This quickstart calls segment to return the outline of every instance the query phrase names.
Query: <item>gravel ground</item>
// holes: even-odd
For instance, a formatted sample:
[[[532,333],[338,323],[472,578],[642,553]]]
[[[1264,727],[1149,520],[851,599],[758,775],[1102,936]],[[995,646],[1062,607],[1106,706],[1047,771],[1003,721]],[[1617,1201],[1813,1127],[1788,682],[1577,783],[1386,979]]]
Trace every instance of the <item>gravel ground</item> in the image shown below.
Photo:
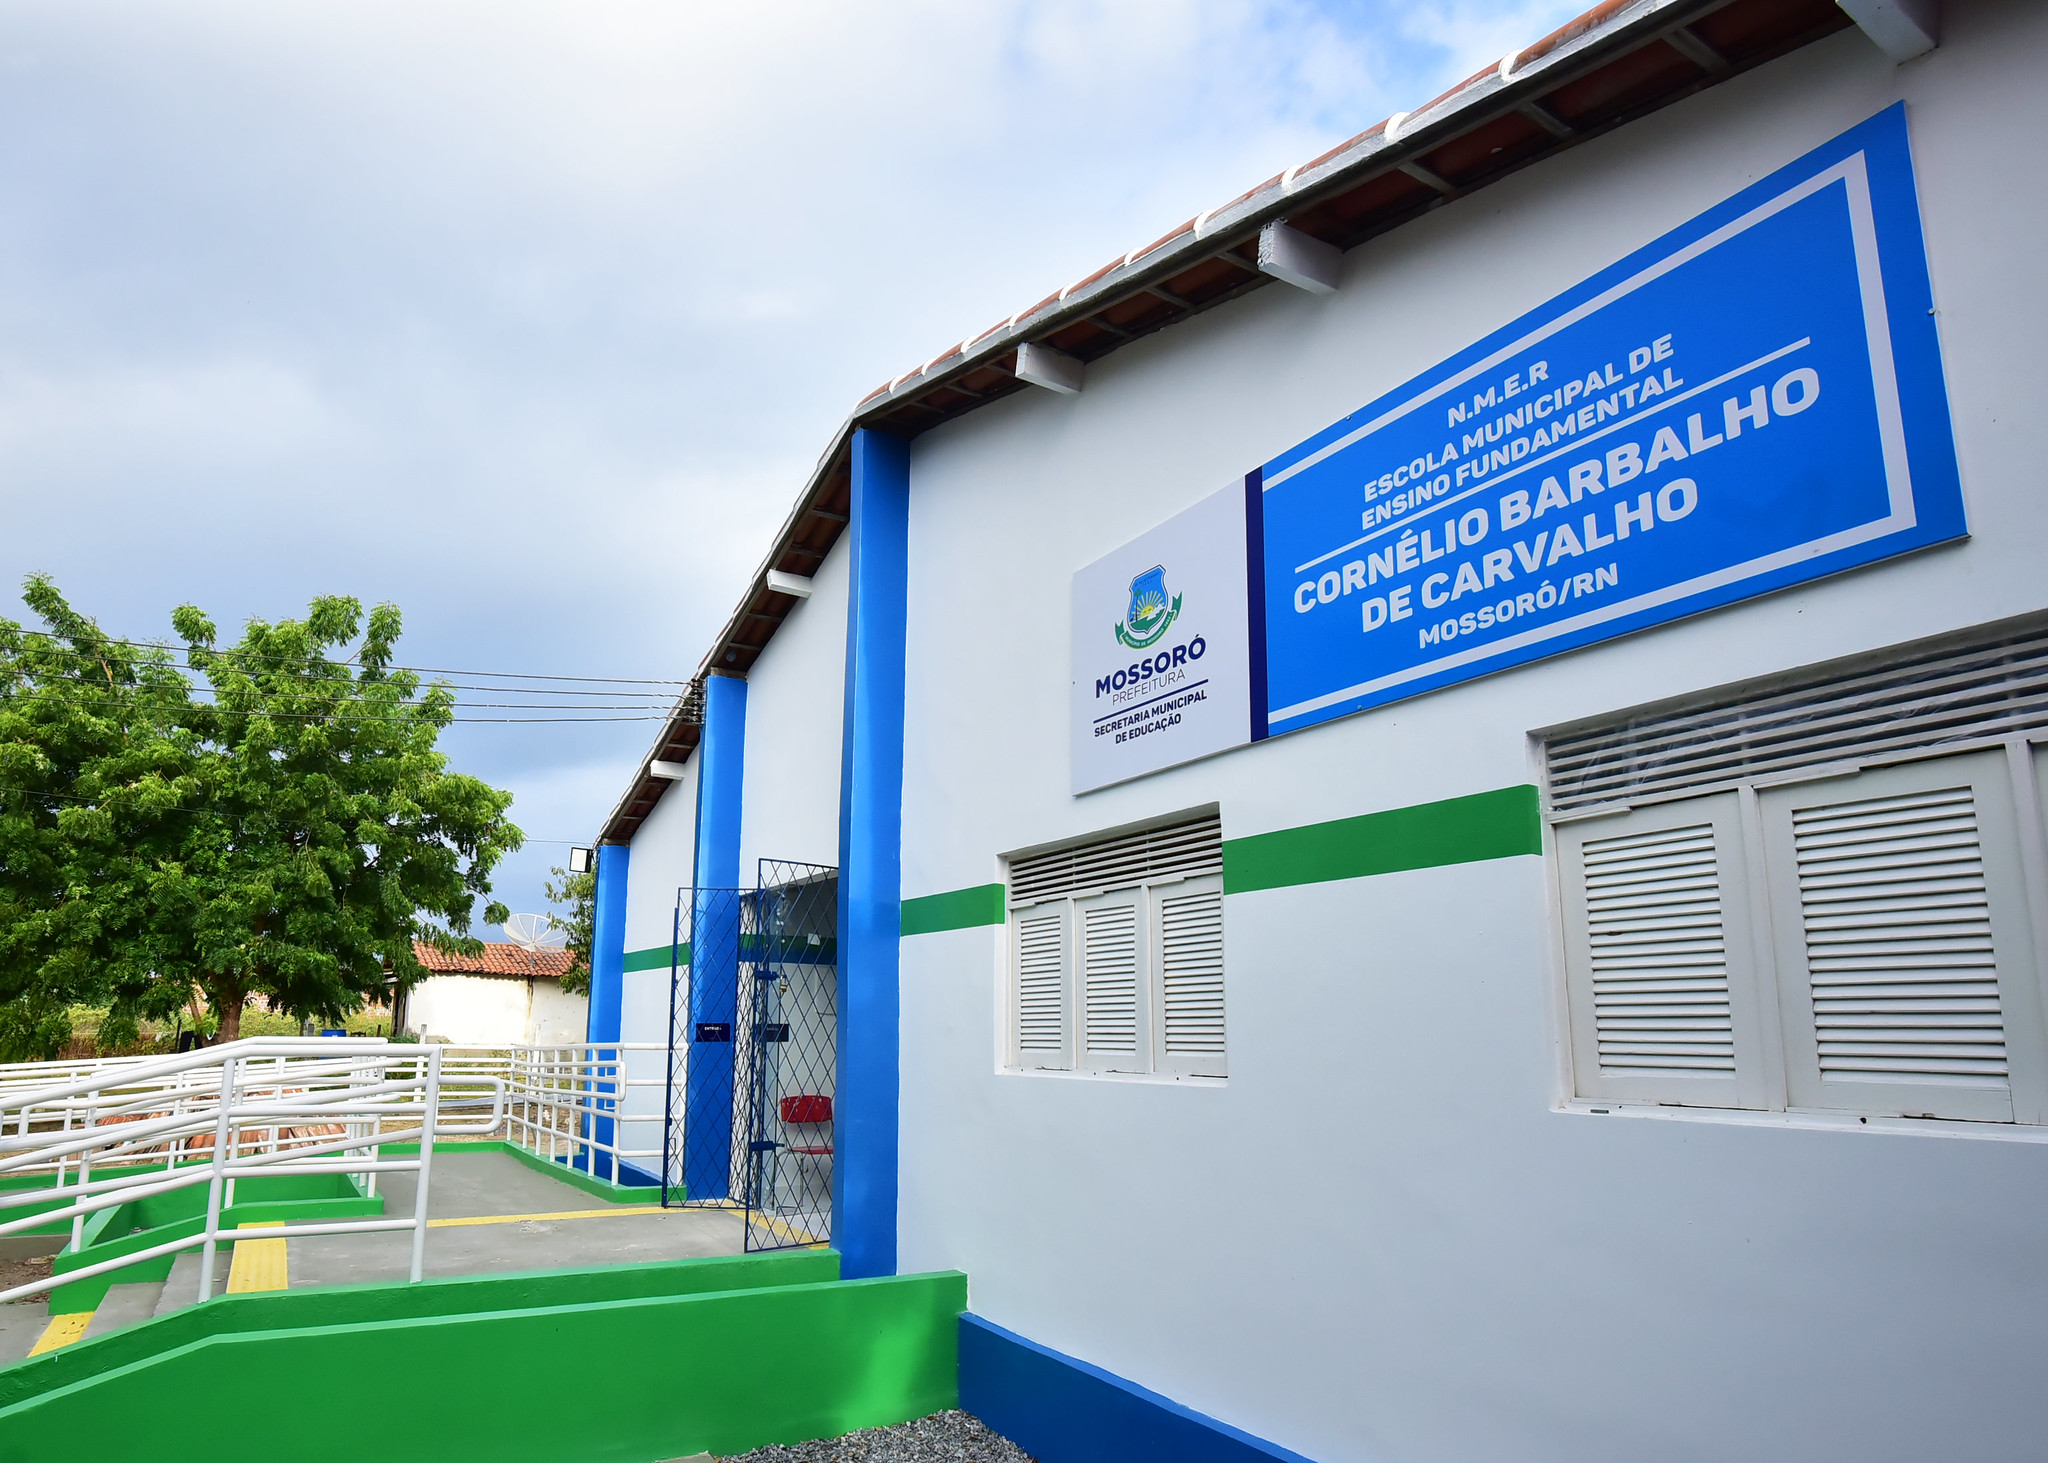
[[[952,1410],[893,1426],[858,1431],[838,1438],[790,1445],[772,1445],[736,1457],[731,1463],[1032,1463],[1023,1451],[964,1411]]]
[[[24,1259],[0,1259],[0,1291],[45,1278],[51,1274],[53,1258],[48,1255]],[[9,1303],[17,1305],[41,1305],[44,1301],[43,1295],[32,1295]]]

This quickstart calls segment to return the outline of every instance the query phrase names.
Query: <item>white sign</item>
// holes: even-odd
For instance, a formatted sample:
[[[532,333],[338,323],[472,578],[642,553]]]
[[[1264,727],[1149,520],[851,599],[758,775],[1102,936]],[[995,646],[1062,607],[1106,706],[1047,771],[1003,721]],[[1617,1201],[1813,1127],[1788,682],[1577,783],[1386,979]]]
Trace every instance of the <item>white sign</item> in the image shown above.
[[[1250,740],[1250,651],[1247,618],[1246,498],[1243,484],[1233,484],[1076,573],[1073,582],[1072,789],[1078,794],[1245,744]]]

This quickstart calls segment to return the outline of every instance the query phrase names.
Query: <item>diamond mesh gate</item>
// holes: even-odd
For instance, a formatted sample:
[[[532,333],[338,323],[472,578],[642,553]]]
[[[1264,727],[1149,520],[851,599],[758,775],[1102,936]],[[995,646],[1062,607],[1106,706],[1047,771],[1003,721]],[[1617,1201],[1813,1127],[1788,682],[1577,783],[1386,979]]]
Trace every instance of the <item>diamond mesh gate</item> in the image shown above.
[[[835,1122],[837,999],[836,933],[838,874],[834,867],[762,859],[755,902],[757,954],[750,967],[751,999],[745,999],[738,1047],[745,1079],[737,1114],[745,1131],[747,1251],[830,1242]]]
[[[836,1082],[836,868],[761,859],[756,889],[680,889],[675,919],[662,1203],[738,1208],[745,1210],[745,1249],[754,1251],[830,1242]]]

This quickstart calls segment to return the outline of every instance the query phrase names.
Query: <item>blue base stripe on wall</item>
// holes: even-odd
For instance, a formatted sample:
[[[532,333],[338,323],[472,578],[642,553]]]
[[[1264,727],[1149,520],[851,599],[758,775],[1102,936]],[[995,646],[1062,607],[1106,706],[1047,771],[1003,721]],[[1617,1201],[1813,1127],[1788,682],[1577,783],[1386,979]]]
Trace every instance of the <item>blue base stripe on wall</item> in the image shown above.
[[[1171,1460],[1175,1463],[1311,1463],[1301,1455],[1255,1437],[1087,1363],[1042,1346],[973,1315],[962,1314],[959,1337],[959,1405],[1043,1463],[1129,1463],[1133,1460]]]

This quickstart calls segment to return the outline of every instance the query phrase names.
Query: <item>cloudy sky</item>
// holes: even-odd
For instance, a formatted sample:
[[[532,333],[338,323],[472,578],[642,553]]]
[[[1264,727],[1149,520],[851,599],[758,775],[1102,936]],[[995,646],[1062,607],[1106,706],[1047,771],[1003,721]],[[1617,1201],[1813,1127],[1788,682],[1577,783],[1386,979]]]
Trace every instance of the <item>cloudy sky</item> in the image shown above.
[[[868,389],[1119,254],[1546,33],[1589,0],[781,0],[752,6],[622,0],[227,3],[10,0],[0,18],[0,614],[18,615],[10,588],[40,569],[116,634],[162,637],[173,605],[196,601],[223,626],[296,614],[318,592],[402,605],[407,663],[467,670],[657,678],[688,676],[835,426]],[[458,766],[516,792],[514,817],[535,842],[502,870],[497,890],[516,909],[541,910],[540,881],[572,842],[588,842],[656,728],[632,722],[456,726],[443,742]]]

